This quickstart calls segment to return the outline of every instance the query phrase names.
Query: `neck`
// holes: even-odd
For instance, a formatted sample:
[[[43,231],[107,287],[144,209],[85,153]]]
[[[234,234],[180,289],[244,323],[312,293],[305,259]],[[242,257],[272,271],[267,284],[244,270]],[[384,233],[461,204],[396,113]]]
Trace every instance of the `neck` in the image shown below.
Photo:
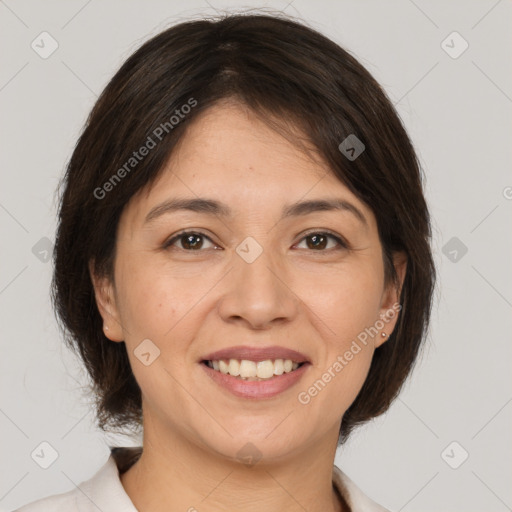
[[[138,461],[127,471],[121,475],[121,482],[131,500],[139,512],[162,512],[171,509],[191,512],[226,511],[260,512],[262,508],[267,512],[295,511],[322,512],[348,512],[348,508],[339,497],[332,484],[332,471],[336,449],[338,430],[333,428],[329,439],[315,443],[303,450],[278,461],[263,458],[251,465],[224,457],[195,443],[184,437],[166,430],[164,435],[153,423],[145,421],[143,451]]]

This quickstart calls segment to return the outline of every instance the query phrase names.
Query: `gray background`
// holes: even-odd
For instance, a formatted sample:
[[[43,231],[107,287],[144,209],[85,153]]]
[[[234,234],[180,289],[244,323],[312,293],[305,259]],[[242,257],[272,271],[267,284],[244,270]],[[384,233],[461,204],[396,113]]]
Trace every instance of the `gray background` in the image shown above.
[[[434,250],[440,278],[428,347],[407,386],[387,414],[356,432],[346,447],[338,452],[336,463],[373,499],[394,511],[512,511],[512,437],[511,340],[512,276],[511,255],[512,193],[511,156],[512,60],[511,2],[506,0],[456,1],[284,1],[240,3],[212,0],[210,4],[199,1],[5,1],[0,1],[1,66],[0,70],[1,140],[0,223],[1,227],[0,316],[2,352],[0,425],[1,435],[0,510],[9,510],[34,499],[70,489],[94,474],[109,454],[105,443],[138,444],[137,440],[104,435],[95,429],[88,397],[81,391],[87,376],[61,341],[49,302],[50,262],[45,262],[47,249],[55,237],[55,188],[86,117],[97,96],[121,63],[146,39],[180,20],[229,8],[270,6],[300,17],[353,52],[387,90],[414,141],[426,174],[426,192],[434,220]],[[45,60],[30,47],[42,31],[48,31],[60,47]],[[42,469],[30,455],[45,440],[60,454],[48,469]],[[470,46],[460,55],[464,42],[451,32],[457,31]]]

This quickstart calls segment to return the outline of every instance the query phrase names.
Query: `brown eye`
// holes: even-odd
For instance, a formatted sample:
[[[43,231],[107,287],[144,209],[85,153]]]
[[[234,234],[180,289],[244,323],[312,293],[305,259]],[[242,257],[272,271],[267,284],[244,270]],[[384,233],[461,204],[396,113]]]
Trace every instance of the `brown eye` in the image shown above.
[[[190,234],[188,235],[184,235],[181,237],[181,241],[183,248],[196,250],[201,248],[203,244],[202,236],[200,235],[194,234]]]
[[[302,239],[300,243],[306,242],[307,249],[309,249],[321,252],[326,249],[347,248],[347,244],[340,238],[332,234],[325,232],[316,232],[309,234]],[[335,243],[334,246],[329,246],[329,241],[334,239]]]
[[[310,235],[306,237],[307,243],[308,248],[313,249],[324,249],[327,245],[327,237],[322,234],[313,234],[315,235]]]
[[[207,236],[200,233],[192,232],[183,232],[175,236],[165,243],[164,248],[175,247],[187,251],[198,251],[202,249],[216,247]],[[206,241],[211,244],[211,247],[204,247]]]

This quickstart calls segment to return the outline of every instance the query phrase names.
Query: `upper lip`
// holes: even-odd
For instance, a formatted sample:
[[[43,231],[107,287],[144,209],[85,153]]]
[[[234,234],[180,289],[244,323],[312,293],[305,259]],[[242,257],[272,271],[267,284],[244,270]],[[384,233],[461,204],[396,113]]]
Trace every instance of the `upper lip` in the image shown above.
[[[297,351],[283,347],[277,346],[260,347],[242,346],[236,346],[219,350],[208,354],[200,359],[203,361],[225,360],[234,359],[241,360],[243,359],[257,362],[266,360],[285,359],[289,359],[296,363],[309,362],[309,359],[303,354]]]

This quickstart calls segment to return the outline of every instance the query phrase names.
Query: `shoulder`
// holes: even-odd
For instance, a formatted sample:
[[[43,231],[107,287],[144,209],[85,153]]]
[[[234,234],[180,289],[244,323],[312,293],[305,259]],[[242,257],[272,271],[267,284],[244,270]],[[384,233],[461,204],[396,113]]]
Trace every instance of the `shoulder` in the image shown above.
[[[111,448],[111,455],[103,465],[90,479],[83,482],[70,491],[39,499],[23,506],[12,512],[99,512],[113,512],[119,510],[127,512],[137,512],[123,488],[120,479],[120,472],[124,472],[141,454],[141,448]]]
[[[79,511],[77,499],[76,489],[68,492],[43,498],[32,502],[17,509],[13,512],[72,512]]]
[[[366,495],[362,491],[347,475],[336,466],[333,466],[333,482],[337,489],[347,502],[350,508],[351,512],[390,512],[389,510],[383,507],[372,500]]]

